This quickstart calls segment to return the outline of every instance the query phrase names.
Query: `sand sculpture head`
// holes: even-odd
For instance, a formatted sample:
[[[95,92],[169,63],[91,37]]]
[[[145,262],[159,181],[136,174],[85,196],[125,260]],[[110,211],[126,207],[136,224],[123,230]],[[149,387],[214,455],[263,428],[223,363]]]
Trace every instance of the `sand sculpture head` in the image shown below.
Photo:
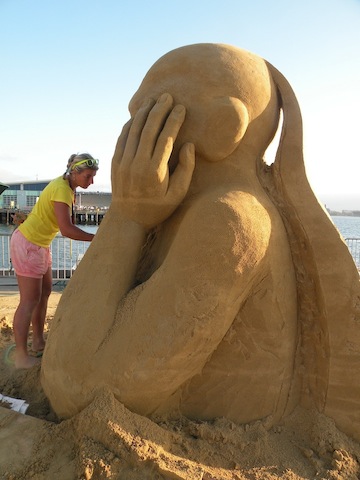
[[[139,89],[130,102],[129,109],[132,114],[138,109],[144,99],[150,97],[157,99],[161,93],[168,92],[172,94],[176,103],[186,106],[186,120],[176,141],[180,144],[187,140],[195,144],[197,155],[211,162],[222,160],[232,154],[241,141],[260,152],[266,149],[277,128],[279,111],[277,93],[264,61],[246,52],[239,56],[239,50],[230,46],[195,45],[181,48],[166,55],[156,62],[145,77]]]
[[[354,334],[359,324],[359,278],[350,254],[327,214],[319,204],[307,181],[302,154],[302,129],[300,112],[294,93],[285,78],[270,64],[253,54],[227,45],[199,44],[179,48],[163,56],[150,69],[128,106],[133,120],[125,127],[114,155],[112,172],[113,202],[95,238],[63,295],[48,340],[42,364],[42,385],[59,417],[69,417],[84,408],[94,397],[98,388],[110,388],[116,397],[130,409],[144,415],[181,413],[193,418],[209,419],[221,416],[242,423],[268,417],[273,425],[300,404],[328,414],[347,433],[360,439],[359,376],[354,381],[354,370],[360,359],[360,338]],[[147,140],[166,132],[176,103],[186,107],[186,117],[178,134],[169,135],[162,145],[171,151],[168,175],[153,181],[178,181],[180,175],[190,177],[185,193],[171,209],[171,213],[150,231],[146,225],[134,219],[122,205],[119,178],[137,169],[128,183],[136,182],[139,174],[158,154],[159,145]],[[277,131],[281,109],[283,113],[282,133],[274,164],[266,166],[262,156]],[[171,95],[161,97],[167,108],[163,123],[151,129],[161,104],[143,105],[149,97],[156,101],[164,92]],[[195,165],[190,168],[191,154],[181,149],[187,143],[195,144]],[[90,300],[87,294],[89,286],[97,294]],[[140,152],[150,153],[150,159],[143,161]],[[345,388],[347,399],[341,397]]]

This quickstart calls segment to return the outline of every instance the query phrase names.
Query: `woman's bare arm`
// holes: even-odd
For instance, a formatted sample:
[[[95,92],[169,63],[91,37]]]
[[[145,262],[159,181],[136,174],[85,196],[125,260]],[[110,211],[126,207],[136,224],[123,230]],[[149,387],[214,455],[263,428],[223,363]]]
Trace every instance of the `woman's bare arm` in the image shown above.
[[[66,203],[60,202],[54,202],[55,215],[62,235],[74,240],[87,241],[91,242],[94,237],[94,234],[88,233],[74,225],[71,220],[69,213],[69,207]]]

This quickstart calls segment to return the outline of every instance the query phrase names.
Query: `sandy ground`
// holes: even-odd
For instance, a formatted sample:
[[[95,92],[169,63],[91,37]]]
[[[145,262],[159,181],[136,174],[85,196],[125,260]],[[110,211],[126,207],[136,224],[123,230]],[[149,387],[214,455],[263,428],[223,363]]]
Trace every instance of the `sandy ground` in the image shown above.
[[[14,342],[12,330],[12,318],[18,302],[18,293],[10,293],[0,297],[0,394],[25,400],[30,404],[25,415],[10,410],[7,404],[0,405],[0,478],[6,480],[27,480],[122,479],[126,480],[189,479],[193,480],[281,479],[292,480],[305,479],[358,480],[360,476],[360,445],[339,431],[331,420],[317,413],[298,409],[277,428],[268,428],[266,421],[245,425],[237,425],[222,418],[210,423],[191,421],[185,418],[169,421],[150,419],[131,413],[106,390],[100,390],[93,403],[78,415],[67,421],[59,422],[44,395],[39,381],[40,365],[28,370],[14,370],[11,348]],[[61,293],[53,292],[50,298],[46,328],[50,326]]]

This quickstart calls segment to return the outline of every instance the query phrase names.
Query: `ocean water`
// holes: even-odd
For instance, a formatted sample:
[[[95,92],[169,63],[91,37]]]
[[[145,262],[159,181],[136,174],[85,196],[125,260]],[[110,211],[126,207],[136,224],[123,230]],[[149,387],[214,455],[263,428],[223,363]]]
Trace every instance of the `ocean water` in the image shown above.
[[[14,226],[9,226],[1,224],[0,225],[0,235],[4,235],[8,234],[8,235],[12,233],[14,229]],[[92,233],[96,233],[98,226],[90,225],[89,226],[85,225],[77,225],[83,230]]]
[[[88,242],[67,241],[63,237],[59,237],[52,245],[53,268],[58,269],[68,269],[73,268],[77,261],[89,246]],[[333,216],[332,220],[344,239],[359,239],[359,241],[349,241],[348,245],[356,264],[360,267],[360,217],[344,216]],[[14,231],[14,226],[0,225],[0,268],[7,268],[10,260],[8,249],[8,242],[4,235],[9,235]],[[80,228],[88,232],[96,233],[98,226],[89,226],[81,225]]]
[[[333,216],[332,219],[336,227],[337,227],[344,239],[349,238],[360,238],[360,217],[346,216]],[[9,226],[0,224],[0,235],[11,234],[14,228],[13,226]],[[79,225],[79,229],[80,228],[88,232],[96,233],[98,226],[88,225],[90,226],[83,225]]]
[[[333,216],[332,219],[334,223],[342,235],[344,239],[351,238],[360,238],[360,217],[346,216]]]

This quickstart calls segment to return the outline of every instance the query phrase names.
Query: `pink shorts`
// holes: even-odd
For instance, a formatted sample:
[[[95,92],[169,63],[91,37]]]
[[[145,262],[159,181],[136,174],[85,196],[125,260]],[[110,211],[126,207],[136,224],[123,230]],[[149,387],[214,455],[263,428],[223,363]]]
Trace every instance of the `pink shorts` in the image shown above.
[[[17,228],[12,235],[10,243],[10,255],[12,264],[17,275],[26,277],[41,278],[45,275],[52,263],[52,259],[50,249],[36,245],[28,241],[20,231]]]

